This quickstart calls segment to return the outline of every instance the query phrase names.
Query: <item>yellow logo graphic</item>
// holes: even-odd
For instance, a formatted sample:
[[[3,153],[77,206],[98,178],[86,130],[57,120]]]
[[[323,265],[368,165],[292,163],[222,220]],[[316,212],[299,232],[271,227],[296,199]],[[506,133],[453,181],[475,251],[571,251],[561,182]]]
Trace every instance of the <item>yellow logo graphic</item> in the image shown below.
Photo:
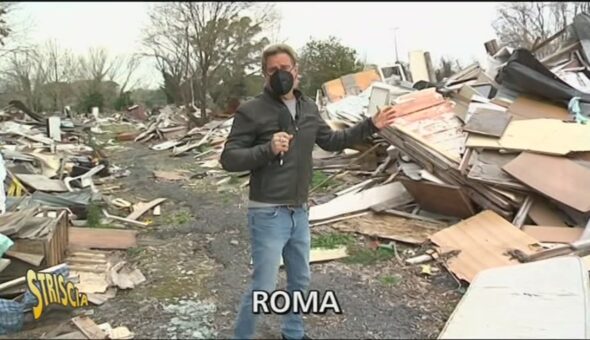
[[[73,283],[65,279],[63,275],[47,273],[37,273],[29,268],[26,276],[27,280],[27,284],[30,291],[37,299],[37,305],[33,307],[33,315],[36,320],[39,319],[44,309],[51,304],[57,304],[66,307],[70,306],[74,308],[82,307],[88,305],[88,299],[86,294],[80,293]],[[38,283],[39,287],[35,284]]]

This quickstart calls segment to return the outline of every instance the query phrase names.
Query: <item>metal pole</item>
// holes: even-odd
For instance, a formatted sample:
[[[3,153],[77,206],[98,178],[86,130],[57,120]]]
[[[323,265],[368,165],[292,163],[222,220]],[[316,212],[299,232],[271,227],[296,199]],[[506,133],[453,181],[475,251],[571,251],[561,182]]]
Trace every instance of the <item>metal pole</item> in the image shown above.
[[[395,27],[394,30],[394,39],[395,51],[396,63],[399,63],[398,49],[397,44],[397,31],[399,28],[400,27]]]

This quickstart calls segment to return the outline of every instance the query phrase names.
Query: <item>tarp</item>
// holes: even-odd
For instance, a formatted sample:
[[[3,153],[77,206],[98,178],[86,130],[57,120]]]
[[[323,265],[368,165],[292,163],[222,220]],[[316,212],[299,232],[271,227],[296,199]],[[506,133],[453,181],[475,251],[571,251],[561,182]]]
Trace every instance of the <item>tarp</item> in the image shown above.
[[[507,63],[498,74],[496,78],[496,82],[509,89],[524,94],[540,97],[567,107],[567,106],[572,97],[579,97],[582,102],[590,102],[590,94],[579,91],[568,84],[553,73],[538,60],[533,55],[531,52],[525,49],[516,49],[509,59]]]

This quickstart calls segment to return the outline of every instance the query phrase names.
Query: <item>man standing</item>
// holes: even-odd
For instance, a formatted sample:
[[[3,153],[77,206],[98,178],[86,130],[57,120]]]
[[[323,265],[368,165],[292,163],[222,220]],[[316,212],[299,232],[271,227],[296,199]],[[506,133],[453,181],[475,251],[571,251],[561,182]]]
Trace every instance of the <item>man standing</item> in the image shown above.
[[[315,144],[328,151],[338,151],[361,142],[369,136],[392,123],[394,110],[390,107],[350,128],[340,131],[333,131],[321,117],[315,103],[298,90],[298,71],[295,52],[287,45],[279,44],[268,47],[262,54],[262,71],[265,78],[265,86],[262,94],[240,106],[235,114],[233,125],[221,155],[220,162],[224,169],[231,172],[250,170],[250,184],[248,214],[248,224],[250,232],[253,273],[250,287],[243,295],[235,326],[235,338],[248,339],[254,337],[256,317],[252,310],[252,290],[271,292],[276,288],[277,277],[282,255],[287,273],[287,292],[307,291],[310,280],[309,256],[310,246],[309,213],[307,203],[309,186],[312,176],[312,151]],[[284,315],[281,331],[283,339],[306,339],[302,316],[292,312]]]

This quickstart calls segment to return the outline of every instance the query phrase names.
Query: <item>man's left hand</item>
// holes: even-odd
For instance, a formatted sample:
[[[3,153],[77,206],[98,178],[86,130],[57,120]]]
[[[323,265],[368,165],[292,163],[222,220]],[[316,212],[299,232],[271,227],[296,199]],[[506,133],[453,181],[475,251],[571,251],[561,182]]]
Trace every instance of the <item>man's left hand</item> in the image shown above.
[[[389,106],[382,109],[372,117],[372,119],[373,123],[378,130],[380,130],[393,124],[394,121],[396,117],[394,116],[396,111],[395,110],[392,106]]]

